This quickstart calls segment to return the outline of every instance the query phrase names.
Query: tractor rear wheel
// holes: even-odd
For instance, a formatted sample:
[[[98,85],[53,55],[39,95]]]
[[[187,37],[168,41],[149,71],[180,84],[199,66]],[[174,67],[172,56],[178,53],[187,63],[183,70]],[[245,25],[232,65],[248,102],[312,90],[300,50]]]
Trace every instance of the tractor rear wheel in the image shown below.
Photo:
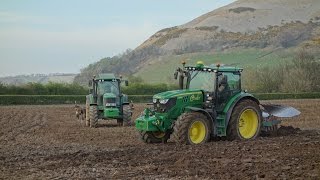
[[[155,132],[149,131],[147,132],[143,131],[139,133],[141,134],[140,135],[143,142],[148,143],[166,143],[167,141],[170,137],[171,132],[170,131],[164,132],[159,131]]]
[[[85,126],[90,126],[90,114],[89,116],[90,112],[90,105],[87,99],[86,102],[86,106],[85,121]]]
[[[202,144],[208,142],[210,138],[210,123],[208,119],[204,114],[195,112],[187,112],[189,113],[184,113],[178,117],[178,118],[175,123],[173,134],[173,136],[176,142],[180,144]]]
[[[122,120],[123,126],[130,126],[131,124],[131,120],[132,114],[131,107],[128,105],[123,105],[123,118]]]
[[[244,100],[240,102],[235,106],[230,119],[227,130],[227,139],[229,140],[233,140],[237,139],[242,140],[248,140],[256,138],[260,133],[262,121],[262,112],[257,103],[251,100]]]
[[[90,115],[90,127],[95,128],[97,127],[98,121],[98,110],[96,105],[91,105],[90,108],[90,113],[89,111]]]

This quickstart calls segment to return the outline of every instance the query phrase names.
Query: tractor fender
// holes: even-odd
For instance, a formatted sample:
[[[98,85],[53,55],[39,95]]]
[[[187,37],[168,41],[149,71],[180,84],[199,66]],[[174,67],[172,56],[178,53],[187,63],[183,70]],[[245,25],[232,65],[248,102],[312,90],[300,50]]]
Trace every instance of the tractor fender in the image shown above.
[[[204,114],[206,116],[207,116],[210,121],[211,125],[211,129],[212,131],[210,132],[214,132],[214,119],[211,114],[207,111],[201,108],[193,107],[187,106],[189,107],[185,107],[185,111],[186,110],[197,112],[200,112]]]
[[[90,102],[89,103],[89,105],[96,105],[98,104],[94,102],[94,98],[92,94],[90,94],[86,96],[86,101]]]
[[[123,105],[128,104],[129,104],[128,97],[128,95],[124,94],[122,94],[121,97],[122,103]]]
[[[259,105],[260,105],[260,104],[259,100],[252,95],[252,94],[244,92],[243,92],[241,93],[240,93],[231,99],[227,104],[223,111],[226,115],[226,126],[228,126],[230,118],[234,108],[239,102],[244,100],[249,99],[255,102]]]

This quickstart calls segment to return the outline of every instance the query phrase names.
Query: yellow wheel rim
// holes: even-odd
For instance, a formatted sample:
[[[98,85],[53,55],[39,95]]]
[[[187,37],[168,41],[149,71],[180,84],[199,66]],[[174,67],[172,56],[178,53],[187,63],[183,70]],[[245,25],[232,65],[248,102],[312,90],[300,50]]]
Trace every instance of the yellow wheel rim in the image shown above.
[[[153,132],[153,134],[156,138],[160,138],[159,139],[164,137],[165,136],[165,132],[157,131],[159,132]]]
[[[189,137],[192,143],[197,144],[202,143],[205,138],[206,134],[206,130],[205,125],[203,122],[199,121],[194,121],[196,122],[193,122],[189,129]]]
[[[239,122],[239,132],[241,136],[245,139],[249,139],[253,137],[256,133],[258,129],[258,116],[256,112],[252,109],[248,109],[244,111],[243,111],[240,117]]]

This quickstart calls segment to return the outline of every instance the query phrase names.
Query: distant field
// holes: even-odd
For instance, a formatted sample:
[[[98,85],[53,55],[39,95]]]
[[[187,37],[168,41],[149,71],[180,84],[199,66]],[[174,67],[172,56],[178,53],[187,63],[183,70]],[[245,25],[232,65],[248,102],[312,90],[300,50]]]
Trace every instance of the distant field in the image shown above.
[[[173,75],[174,71],[177,67],[181,66],[181,61],[184,60],[189,64],[194,64],[200,60],[204,62],[207,65],[219,63],[229,65],[236,66],[244,68],[250,68],[268,66],[272,67],[288,61],[292,60],[293,54],[291,49],[283,50],[280,49],[270,54],[271,50],[251,49],[245,50],[232,50],[220,52],[200,53],[196,53],[180,55],[161,57],[150,61],[141,69],[135,75],[143,78],[145,82],[156,83],[173,81]]]

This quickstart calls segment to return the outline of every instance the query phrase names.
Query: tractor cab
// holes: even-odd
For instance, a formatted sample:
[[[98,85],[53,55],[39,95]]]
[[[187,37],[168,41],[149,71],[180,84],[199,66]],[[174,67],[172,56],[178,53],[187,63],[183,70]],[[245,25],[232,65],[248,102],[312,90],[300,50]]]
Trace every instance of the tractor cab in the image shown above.
[[[108,107],[115,107],[120,105],[120,87],[121,79],[117,78],[112,74],[102,74],[97,77],[93,78],[89,83],[90,88],[91,87],[90,91],[94,98],[96,98],[96,102],[99,106],[104,105]]]
[[[224,107],[230,98],[234,95],[241,92],[241,73],[243,69],[234,67],[220,66],[218,63],[217,65],[205,66],[202,61],[199,61],[196,66],[185,66],[185,63],[183,63],[183,69],[178,68],[175,74],[176,80],[179,75],[179,83],[180,89],[199,89],[203,91],[204,97],[204,101],[209,109],[210,108],[215,107],[217,111],[222,111]]]

